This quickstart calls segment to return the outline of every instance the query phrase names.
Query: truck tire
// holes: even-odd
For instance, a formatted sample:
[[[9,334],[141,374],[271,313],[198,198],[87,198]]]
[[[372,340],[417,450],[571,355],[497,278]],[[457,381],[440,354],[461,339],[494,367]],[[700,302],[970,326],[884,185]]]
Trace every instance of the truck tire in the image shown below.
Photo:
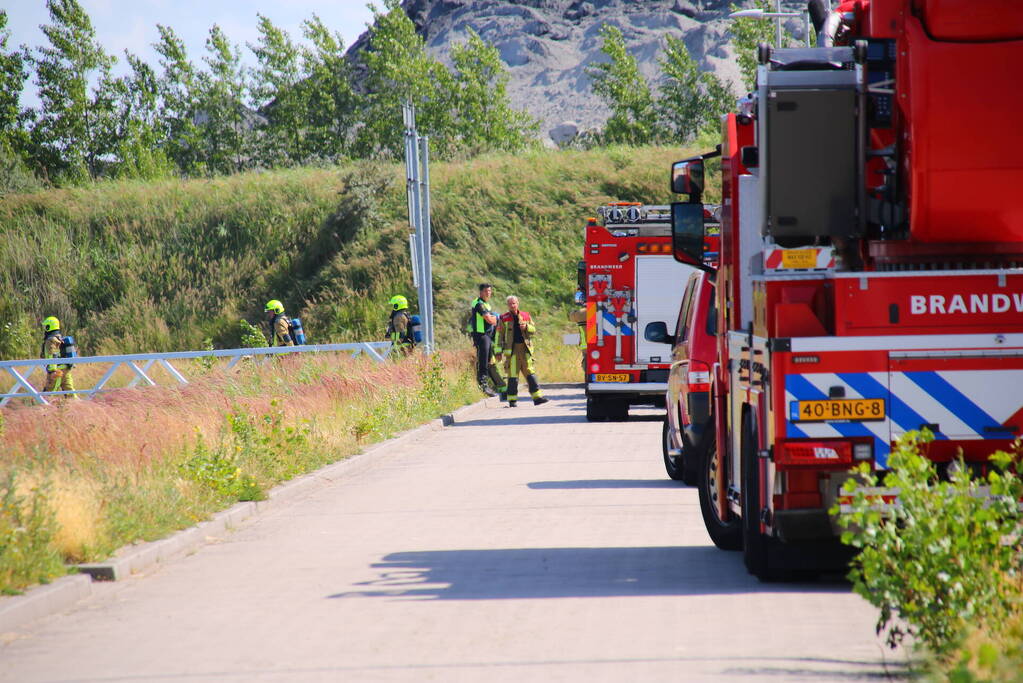
[[[716,457],[717,453],[715,430],[711,429],[705,440],[706,445],[697,459],[700,463],[699,472],[699,499],[702,516],[709,535],[716,546],[724,550],[740,550],[743,546],[743,534],[740,520],[731,515],[723,521],[719,515],[717,506],[718,498],[718,478],[726,475],[718,470]]]
[[[602,421],[608,418],[604,399],[590,395],[586,397],[586,419],[591,422],[596,421]]]
[[[692,482],[686,480],[684,458],[682,454],[675,456],[670,455],[670,450],[672,446],[670,442],[670,421],[666,412],[662,425],[662,454],[666,473],[673,481],[681,481],[692,486]]]
[[[612,399],[605,399],[605,413],[608,419],[614,421],[628,421],[629,401],[627,398],[614,398]]]
[[[759,484],[759,465],[757,451],[756,433],[753,426],[753,416],[747,411],[742,417],[741,434],[741,459],[742,543],[745,565],[749,573],[765,581],[773,579],[768,560],[768,540],[760,531],[760,512],[761,508]]]

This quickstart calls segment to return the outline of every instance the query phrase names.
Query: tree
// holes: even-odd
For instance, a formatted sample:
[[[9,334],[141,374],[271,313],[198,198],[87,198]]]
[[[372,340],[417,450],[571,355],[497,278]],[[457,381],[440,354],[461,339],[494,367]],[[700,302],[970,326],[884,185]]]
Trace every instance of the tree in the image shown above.
[[[671,131],[677,142],[689,142],[700,132],[717,124],[721,114],[729,110],[733,96],[728,87],[711,72],[700,72],[697,64],[690,54],[683,40],[668,35],[665,52],[660,62],[665,79],[659,90],[657,107],[664,128]]]
[[[110,152],[111,130],[113,123],[113,104],[111,70],[116,58],[106,54],[95,39],[95,33],[89,17],[77,0],[46,0],[52,24],[41,27],[50,46],[38,48],[34,60],[41,108],[32,128],[32,140],[42,163],[51,172],[68,179],[95,178],[101,173],[103,156]],[[94,78],[99,84],[90,92],[89,83]]]
[[[170,27],[157,24],[161,40],[152,46],[161,57],[160,62],[163,72],[158,81],[160,107],[157,118],[162,128],[160,135],[165,140],[167,155],[177,166],[179,171],[187,175],[201,174],[205,171],[202,134],[197,123],[200,96],[198,74],[194,66],[188,59],[186,49],[183,42]]]
[[[307,102],[303,101],[299,85],[304,76],[299,60],[299,51],[287,33],[276,26],[265,16],[258,14],[259,43],[248,46],[257,58],[259,66],[255,71],[251,95],[254,108],[264,113],[268,122],[261,129],[257,144],[257,155],[262,164],[270,167],[300,163],[306,156],[303,121]]]
[[[112,87],[115,97],[115,134],[112,147],[117,160],[114,169],[114,175],[121,177],[138,177],[150,179],[169,175],[172,165],[166,154],[165,130],[158,118],[159,114],[160,83],[154,70],[137,56],[125,51],[126,59],[131,69],[131,73],[115,80]]]
[[[473,152],[496,150],[516,151],[526,147],[535,136],[538,125],[528,114],[512,109],[507,92],[508,74],[495,47],[485,42],[470,28],[467,43],[451,46],[451,57],[455,70],[453,84],[454,91],[448,99],[453,103],[453,132],[460,147]]]
[[[350,65],[345,58],[345,45],[340,33],[332,33],[315,13],[312,18],[302,23],[303,36],[312,43],[312,48],[303,48],[302,57],[304,72],[309,75],[299,84],[300,97],[305,107],[304,122],[306,133],[306,157],[335,160],[344,155],[349,146],[349,141],[360,104],[359,98],[352,89]]]
[[[20,51],[8,52],[9,32],[6,28],[8,20],[7,11],[0,9],[0,145],[13,146],[14,139],[21,131],[21,123],[19,99],[28,75],[25,55]]]
[[[204,59],[210,69],[209,73],[200,73],[198,79],[200,98],[196,119],[200,125],[205,152],[205,162],[209,172],[228,173],[239,171],[252,164],[251,145],[252,130],[255,124],[255,117],[245,107],[246,96],[249,89],[245,69],[241,66],[240,52],[227,38],[219,26],[214,25],[211,29],[205,45],[209,54]]]
[[[594,64],[586,68],[587,75],[591,78],[593,91],[607,103],[611,110],[611,115],[605,125],[603,136],[606,142],[636,145],[648,144],[654,141],[657,135],[657,114],[650,86],[640,72],[636,58],[628,53],[621,29],[605,23],[598,32],[603,40],[601,51],[609,58],[608,62]]]
[[[756,85],[756,70],[758,65],[757,48],[760,43],[774,44],[776,34],[774,21],[768,21],[752,18],[739,18],[732,21],[730,28],[732,35],[731,43],[736,56],[743,83],[748,92],[754,90]],[[769,12],[774,10],[770,0],[752,0],[753,7]],[[795,39],[783,28],[782,44],[787,45]],[[729,12],[748,8],[732,3]]]
[[[368,90],[362,115],[363,126],[356,133],[355,148],[361,157],[383,156],[400,157],[403,147],[402,103],[408,99],[417,107],[417,125],[420,132],[431,136],[432,149],[440,156],[448,155],[453,149],[452,138],[451,105],[447,97],[452,91],[452,76],[444,66],[427,55],[423,39],[417,33],[414,25],[397,0],[385,0],[386,13],[373,8],[374,20],[370,30],[369,49],[363,54],[367,73],[365,82]]]

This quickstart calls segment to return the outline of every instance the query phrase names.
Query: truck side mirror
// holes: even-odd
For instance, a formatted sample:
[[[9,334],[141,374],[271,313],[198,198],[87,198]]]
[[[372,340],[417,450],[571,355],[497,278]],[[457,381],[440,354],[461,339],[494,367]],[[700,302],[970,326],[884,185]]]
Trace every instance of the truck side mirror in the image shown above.
[[[704,187],[704,164],[702,158],[696,158],[676,162],[672,165],[671,188],[672,193],[690,195],[691,201],[700,201]]]
[[[668,334],[666,323],[662,321],[656,321],[647,324],[644,329],[644,339],[650,342],[668,344],[674,344],[673,336]]]
[[[676,261],[710,272],[715,270],[703,262],[705,244],[704,213],[704,207],[702,203],[677,202],[671,204],[671,215],[673,246],[673,254]]]

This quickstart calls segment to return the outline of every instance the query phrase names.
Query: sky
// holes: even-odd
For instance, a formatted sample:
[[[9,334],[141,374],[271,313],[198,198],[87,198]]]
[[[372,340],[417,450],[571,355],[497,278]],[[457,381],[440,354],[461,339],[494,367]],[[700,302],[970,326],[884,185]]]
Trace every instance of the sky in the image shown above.
[[[373,16],[365,0],[78,0],[91,18],[98,41],[108,53],[118,57],[115,75],[128,71],[124,53],[126,49],[139,56],[159,71],[158,56],[150,45],[159,39],[157,23],[171,27],[185,43],[191,62],[204,67],[205,41],[213,24],[219,25],[231,42],[241,47],[243,62],[254,67],[254,58],[244,44],[258,42],[257,13],[266,16],[277,26],[287,31],[296,42],[304,42],[301,32],[301,22],[316,13],[331,30],[341,33],[348,48],[364,31]],[[8,13],[9,49],[22,44],[35,47],[47,42],[39,26],[50,23],[45,0],[1,0],[0,5]],[[23,106],[37,106],[38,100],[34,94],[36,88],[31,77],[22,96]],[[384,4],[379,0],[371,3],[381,8]]]

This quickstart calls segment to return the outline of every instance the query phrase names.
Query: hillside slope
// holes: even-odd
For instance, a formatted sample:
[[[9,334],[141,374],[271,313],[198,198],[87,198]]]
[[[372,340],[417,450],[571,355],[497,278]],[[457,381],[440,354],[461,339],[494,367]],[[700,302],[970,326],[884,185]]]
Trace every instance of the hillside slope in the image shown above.
[[[6,197],[0,204],[0,354],[8,358],[38,355],[38,320],[55,313],[75,335],[86,354],[197,349],[210,342],[221,348],[238,345],[240,317],[258,323],[266,299],[281,298],[290,313],[302,315],[310,342],[381,339],[388,298],[399,291],[415,299],[410,277],[403,170],[398,166],[361,163],[346,166],[245,174],[217,179],[103,183],[88,187]],[[584,218],[605,201],[628,200],[659,204],[668,201],[668,164],[689,151],[664,148],[620,148],[590,151],[539,151],[523,156],[489,156],[462,163],[437,164],[432,168],[435,292],[438,340],[448,343],[457,337],[456,322],[481,279],[494,280],[499,297],[515,292],[524,306],[560,326],[572,294]]]

